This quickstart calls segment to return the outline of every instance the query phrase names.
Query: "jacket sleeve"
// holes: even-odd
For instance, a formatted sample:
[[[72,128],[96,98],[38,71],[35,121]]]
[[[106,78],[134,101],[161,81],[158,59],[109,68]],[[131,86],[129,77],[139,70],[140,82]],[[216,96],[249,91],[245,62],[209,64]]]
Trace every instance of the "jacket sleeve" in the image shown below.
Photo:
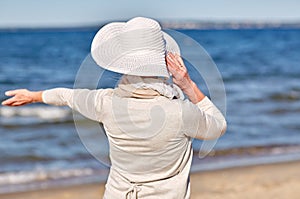
[[[68,106],[72,109],[80,113],[84,116],[92,120],[96,121],[101,122],[103,118],[103,100],[104,96],[108,93],[106,89],[93,90],[83,89],[78,89],[58,88],[43,91],[42,98],[44,103],[46,104],[58,106]]]
[[[193,138],[205,140],[215,139],[219,137],[226,132],[227,125],[226,120],[222,114],[214,104],[210,101],[208,97],[205,97],[204,99],[196,104],[192,104],[192,103],[186,100],[183,104],[182,118],[183,120],[183,130],[185,133],[185,135]]]

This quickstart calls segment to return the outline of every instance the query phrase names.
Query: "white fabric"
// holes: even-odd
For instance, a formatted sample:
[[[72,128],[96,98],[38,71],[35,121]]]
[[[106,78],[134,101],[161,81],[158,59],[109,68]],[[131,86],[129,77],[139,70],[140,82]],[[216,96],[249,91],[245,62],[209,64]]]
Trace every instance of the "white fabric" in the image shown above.
[[[95,36],[92,42],[91,49],[91,54],[96,63],[101,67],[105,69],[120,73],[141,76],[153,76],[170,77],[166,66],[165,58],[166,52],[172,52],[180,55],[180,50],[178,45],[174,39],[169,35],[161,30],[161,28],[158,22],[152,19],[141,17],[136,17],[125,23],[117,22],[110,23],[101,28]]]
[[[226,121],[220,112],[207,97],[196,105],[187,100],[174,99],[172,100],[163,96],[154,96],[150,99],[125,98],[115,95],[116,90],[112,89],[103,89],[95,90],[58,88],[44,91],[42,96],[45,103],[55,105],[67,105],[90,119],[103,123],[109,141],[111,165],[110,173],[107,181],[104,199],[125,199],[129,198],[148,199],[166,198],[169,199],[186,199],[190,198],[190,194],[189,173],[193,155],[192,151],[191,142],[191,138],[206,139],[218,138],[226,130]]]
[[[118,86],[120,88],[124,90],[126,90],[126,89],[130,92],[135,92],[136,89],[151,89],[156,91],[161,95],[166,97],[170,99],[174,99],[175,98],[183,100],[184,99],[184,95],[182,91],[177,85],[173,84],[172,85],[168,84],[166,79],[160,78],[144,77],[128,75],[123,75],[123,76]]]

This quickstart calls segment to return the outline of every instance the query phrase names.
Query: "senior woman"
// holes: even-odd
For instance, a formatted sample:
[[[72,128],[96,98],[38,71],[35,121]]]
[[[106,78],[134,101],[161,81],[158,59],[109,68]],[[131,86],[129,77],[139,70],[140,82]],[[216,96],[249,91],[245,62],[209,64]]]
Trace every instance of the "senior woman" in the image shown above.
[[[226,128],[226,121],[221,113],[208,98],[200,90],[190,78],[187,70],[180,56],[180,50],[175,40],[170,36],[162,31],[160,25],[154,20],[148,18],[136,17],[124,23],[118,22],[108,24],[101,28],[93,39],[91,50],[92,57],[98,65],[105,69],[124,74],[116,88],[100,89],[96,90],[57,88],[37,92],[22,89],[7,91],[6,95],[12,97],[1,104],[9,106],[19,106],[37,102],[60,106],[68,106],[92,120],[103,123],[109,141],[111,166],[104,195],[105,199],[135,198],[146,199],[185,199],[190,198],[190,189],[189,174],[193,155],[191,142],[192,138],[203,139],[215,139],[224,133]],[[173,84],[166,82],[172,76]],[[185,94],[188,99],[183,99]]]

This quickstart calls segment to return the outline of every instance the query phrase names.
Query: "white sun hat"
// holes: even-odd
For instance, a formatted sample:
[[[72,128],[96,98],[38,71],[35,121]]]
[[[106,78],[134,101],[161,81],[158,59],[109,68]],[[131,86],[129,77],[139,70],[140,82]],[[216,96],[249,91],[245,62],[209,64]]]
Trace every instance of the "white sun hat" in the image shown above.
[[[180,50],[178,45],[174,39],[169,35],[161,30],[161,28],[158,22],[152,19],[141,17],[137,17],[125,22],[116,22],[110,23],[104,26],[98,31],[93,40],[91,47],[91,54],[95,62],[101,67],[108,70],[124,74],[140,76],[151,76],[170,77],[167,69],[165,60],[166,52],[170,52],[180,54]]]

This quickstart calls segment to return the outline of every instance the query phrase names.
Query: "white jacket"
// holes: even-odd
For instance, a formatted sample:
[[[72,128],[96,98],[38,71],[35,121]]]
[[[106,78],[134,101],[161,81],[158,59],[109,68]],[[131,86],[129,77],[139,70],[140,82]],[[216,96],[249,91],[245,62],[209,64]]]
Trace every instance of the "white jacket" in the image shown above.
[[[130,198],[151,199],[185,199],[190,198],[190,193],[189,174],[193,155],[191,142],[192,138],[203,139],[212,139],[217,138],[226,131],[226,121],[221,113],[207,97],[198,103],[194,104],[187,100],[171,99],[158,95],[137,98],[119,95],[116,89],[101,89],[97,90],[56,88],[56,89],[47,90],[43,92],[43,99],[44,103],[54,105],[66,105],[77,111],[89,119],[103,123],[108,139],[110,148],[111,170],[107,181],[104,199],[126,199]]]

